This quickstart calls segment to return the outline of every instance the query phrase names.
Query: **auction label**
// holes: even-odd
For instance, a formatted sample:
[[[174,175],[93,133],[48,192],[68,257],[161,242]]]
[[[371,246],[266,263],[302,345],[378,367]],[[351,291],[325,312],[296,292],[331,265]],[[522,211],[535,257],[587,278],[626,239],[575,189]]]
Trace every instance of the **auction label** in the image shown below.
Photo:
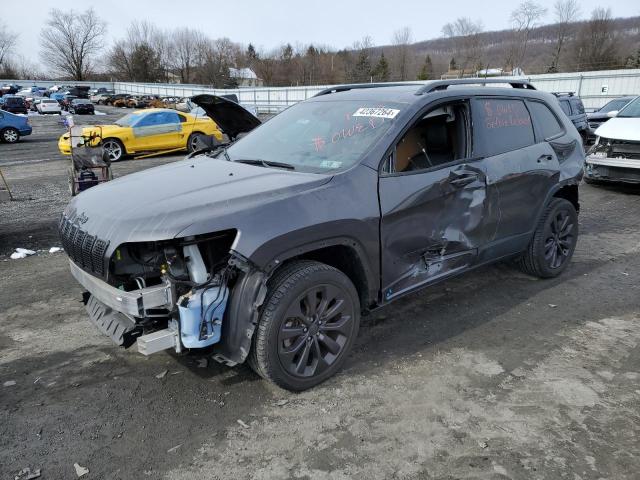
[[[399,109],[395,109],[378,107],[370,108],[372,107],[364,107],[359,109],[351,116],[358,117],[367,117],[386,118],[391,119],[395,118],[400,111]]]

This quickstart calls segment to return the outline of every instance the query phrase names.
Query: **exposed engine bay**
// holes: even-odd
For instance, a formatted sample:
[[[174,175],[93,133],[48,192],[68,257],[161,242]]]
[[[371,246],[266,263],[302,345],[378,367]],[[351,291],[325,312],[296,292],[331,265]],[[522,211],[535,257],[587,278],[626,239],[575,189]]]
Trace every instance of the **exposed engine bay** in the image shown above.
[[[237,232],[233,229],[209,235],[157,242],[126,243],[116,248],[110,260],[105,282],[95,278],[88,284],[87,272],[80,272],[77,264],[83,265],[82,258],[73,258],[72,273],[89,291],[85,293],[84,300],[91,319],[105,333],[121,346],[128,347],[137,341],[139,351],[146,355],[170,348],[180,352],[186,349],[210,347],[221,341],[223,320],[232,289],[243,271],[238,267],[243,261],[229,253]],[[221,358],[226,363],[233,363],[227,358]]]

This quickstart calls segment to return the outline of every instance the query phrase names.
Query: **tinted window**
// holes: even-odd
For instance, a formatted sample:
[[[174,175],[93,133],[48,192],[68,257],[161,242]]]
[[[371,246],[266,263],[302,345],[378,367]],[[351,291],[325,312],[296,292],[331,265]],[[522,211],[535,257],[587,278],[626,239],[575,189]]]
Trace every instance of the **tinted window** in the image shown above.
[[[584,114],[584,107],[582,101],[576,98],[571,100],[572,109],[580,114]]]
[[[530,102],[528,105],[531,113],[536,122],[536,127],[538,130],[540,137],[546,139],[557,135],[563,132],[564,130],[557,118],[549,108],[545,104],[538,102]]]
[[[484,99],[480,101],[474,126],[479,138],[479,143],[484,146],[485,153],[490,156],[526,147],[535,143],[533,129],[530,115],[522,100],[510,99]]]
[[[174,112],[158,112],[147,115],[140,120],[135,126],[138,127],[151,126],[169,124],[179,123],[178,114]]]
[[[558,103],[560,103],[561,108],[567,116],[570,116],[571,114],[571,108],[569,102],[566,100],[562,100]]]
[[[599,112],[606,113],[610,112],[611,111],[617,111],[624,107],[628,102],[629,104],[629,99],[624,98],[626,99],[619,99],[613,100],[609,102],[600,109]]]

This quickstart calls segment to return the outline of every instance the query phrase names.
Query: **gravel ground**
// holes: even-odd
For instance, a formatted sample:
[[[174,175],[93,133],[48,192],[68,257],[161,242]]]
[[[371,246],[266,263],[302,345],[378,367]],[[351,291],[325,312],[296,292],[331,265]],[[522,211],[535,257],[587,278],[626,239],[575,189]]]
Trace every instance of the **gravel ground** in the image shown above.
[[[313,390],[294,395],[267,384],[243,365],[231,369],[199,357],[161,353],[145,359],[132,350],[118,350],[87,321],[80,300],[80,289],[70,276],[65,255],[42,252],[22,260],[8,260],[6,255],[17,245],[45,249],[57,244],[53,227],[67,198],[65,164],[55,153],[56,128],[53,123],[11,149],[11,159],[5,155],[7,145],[0,145],[3,168],[19,201],[0,204],[0,478],[12,478],[21,468],[41,469],[43,479],[76,478],[74,462],[89,469],[86,479],[237,479],[561,479],[637,479],[640,468],[640,216],[640,190],[582,185],[581,235],[573,263],[561,278],[543,281],[526,277],[504,264],[485,268],[407,297],[365,318],[356,344],[343,372]],[[118,175],[180,157],[162,157],[151,160],[125,161],[115,167]]]

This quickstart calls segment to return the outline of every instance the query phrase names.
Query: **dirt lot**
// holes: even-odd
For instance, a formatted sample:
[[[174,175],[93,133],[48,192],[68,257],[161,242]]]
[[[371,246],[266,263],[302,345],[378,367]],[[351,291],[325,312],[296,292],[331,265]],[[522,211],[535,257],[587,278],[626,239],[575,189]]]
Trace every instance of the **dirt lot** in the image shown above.
[[[78,287],[70,276],[64,254],[41,253],[22,260],[8,260],[7,254],[18,246],[46,249],[57,244],[54,225],[67,200],[65,164],[55,152],[55,141],[61,130],[52,118],[34,119],[34,136],[15,146],[0,145],[0,161],[18,200],[0,207],[0,478],[11,478],[23,467],[40,468],[45,479],[76,478],[74,462],[90,469],[87,479],[242,479],[390,479],[637,479],[640,468],[640,209],[640,190],[582,185],[581,234],[575,260],[562,278],[545,281],[532,279],[504,265],[486,268],[410,296],[364,319],[359,339],[342,373],[321,386],[301,394],[291,394],[268,385],[243,366],[230,369],[194,356],[159,354],[148,358],[113,347],[85,318]],[[173,160],[177,157],[122,162],[115,167],[117,175]]]

